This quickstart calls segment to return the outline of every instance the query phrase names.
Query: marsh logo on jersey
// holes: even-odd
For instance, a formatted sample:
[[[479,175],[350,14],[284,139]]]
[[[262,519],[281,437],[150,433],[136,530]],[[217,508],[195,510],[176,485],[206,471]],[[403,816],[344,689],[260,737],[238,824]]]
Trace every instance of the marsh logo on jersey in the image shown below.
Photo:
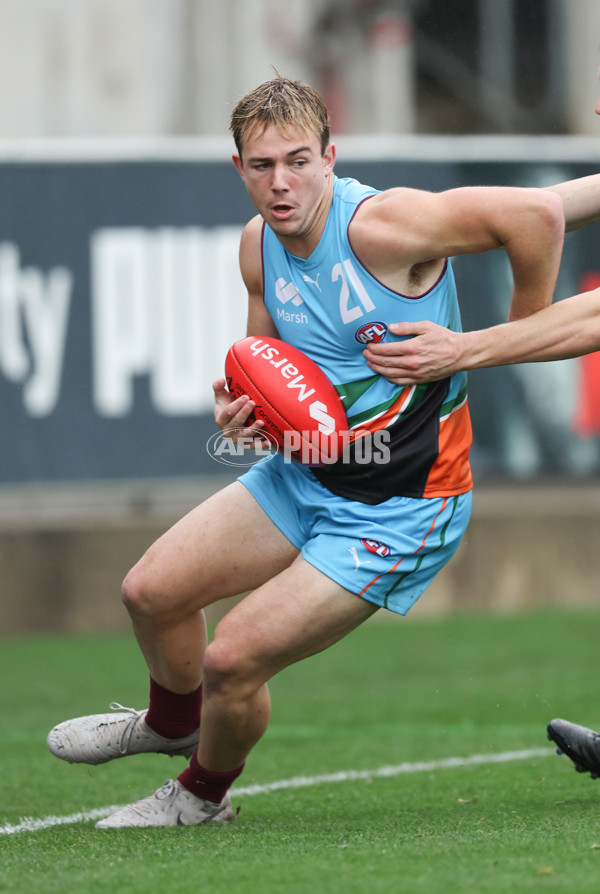
[[[357,329],[354,336],[356,341],[362,344],[367,344],[372,342],[376,343],[382,341],[386,336],[388,329],[387,325],[381,321],[373,321],[364,324]]]
[[[381,557],[386,557],[390,554],[391,550],[389,546],[382,542],[374,539],[361,539],[361,543],[370,553],[375,554]]]
[[[281,277],[275,282],[276,297],[284,305],[291,301],[292,304],[296,306],[303,304],[303,300],[296,286],[293,281],[286,283],[285,278]]]

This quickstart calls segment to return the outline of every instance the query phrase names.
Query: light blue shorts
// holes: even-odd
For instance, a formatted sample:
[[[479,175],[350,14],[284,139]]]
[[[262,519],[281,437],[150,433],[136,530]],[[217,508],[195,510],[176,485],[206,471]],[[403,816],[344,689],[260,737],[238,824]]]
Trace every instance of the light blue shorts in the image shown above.
[[[376,506],[346,499],[333,494],[316,479],[308,467],[295,463],[285,463],[280,454],[257,463],[238,479],[252,494],[269,517],[309,563],[348,590],[381,607],[405,615],[457,549],[467,527],[471,510],[471,493],[441,498],[421,498],[394,497]]]

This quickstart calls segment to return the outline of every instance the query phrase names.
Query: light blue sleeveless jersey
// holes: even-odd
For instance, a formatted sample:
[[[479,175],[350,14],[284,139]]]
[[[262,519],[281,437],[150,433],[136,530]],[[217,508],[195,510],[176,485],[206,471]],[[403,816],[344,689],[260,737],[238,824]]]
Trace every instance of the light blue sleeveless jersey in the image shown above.
[[[262,244],[265,304],[282,339],[303,351],[323,369],[342,396],[350,428],[394,428],[400,440],[408,440],[401,434],[403,417],[425,415],[430,466],[423,474],[414,494],[438,496],[442,493],[461,493],[471,488],[468,456],[470,429],[466,407],[466,374],[459,373],[446,380],[441,391],[438,383],[418,386],[398,386],[371,371],[361,354],[369,341],[396,340],[387,328],[391,322],[429,320],[459,332],[461,325],[454,277],[449,260],[436,284],[420,297],[407,297],[385,287],[364,267],[353,252],[348,235],[348,227],[359,205],[379,191],[354,180],[334,177],[333,200],[324,231],[317,247],[307,260],[288,253],[268,224],[264,224]],[[461,406],[467,421],[458,434],[464,445],[454,469],[445,468],[443,489],[429,493],[431,467],[438,461],[440,420],[445,419]],[[415,454],[422,450],[423,425],[420,419],[411,447]],[[435,435],[435,449],[430,443]]]

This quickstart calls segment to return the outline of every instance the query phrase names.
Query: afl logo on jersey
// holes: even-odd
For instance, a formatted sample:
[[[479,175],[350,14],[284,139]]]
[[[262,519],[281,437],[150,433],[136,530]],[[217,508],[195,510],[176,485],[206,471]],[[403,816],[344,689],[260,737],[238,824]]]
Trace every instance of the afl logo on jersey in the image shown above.
[[[356,330],[354,337],[356,341],[362,344],[367,344],[373,342],[379,342],[383,340],[387,334],[388,328],[384,322],[380,321],[373,321],[364,324]]]
[[[382,542],[374,539],[362,539],[361,544],[371,553],[383,557],[387,557],[391,551],[390,547]]]

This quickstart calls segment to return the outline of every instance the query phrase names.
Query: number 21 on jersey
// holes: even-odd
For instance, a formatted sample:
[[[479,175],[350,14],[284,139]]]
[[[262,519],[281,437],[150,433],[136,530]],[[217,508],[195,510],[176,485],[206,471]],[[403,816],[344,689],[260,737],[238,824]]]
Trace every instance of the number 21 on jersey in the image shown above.
[[[341,286],[339,304],[341,316],[343,323],[350,323],[362,316],[365,311],[370,312],[375,310],[375,305],[369,296],[364,286],[360,280],[349,258],[342,263],[338,263],[333,267],[331,277],[333,283],[341,278]],[[350,305],[351,289],[351,284],[362,307],[356,304]]]

